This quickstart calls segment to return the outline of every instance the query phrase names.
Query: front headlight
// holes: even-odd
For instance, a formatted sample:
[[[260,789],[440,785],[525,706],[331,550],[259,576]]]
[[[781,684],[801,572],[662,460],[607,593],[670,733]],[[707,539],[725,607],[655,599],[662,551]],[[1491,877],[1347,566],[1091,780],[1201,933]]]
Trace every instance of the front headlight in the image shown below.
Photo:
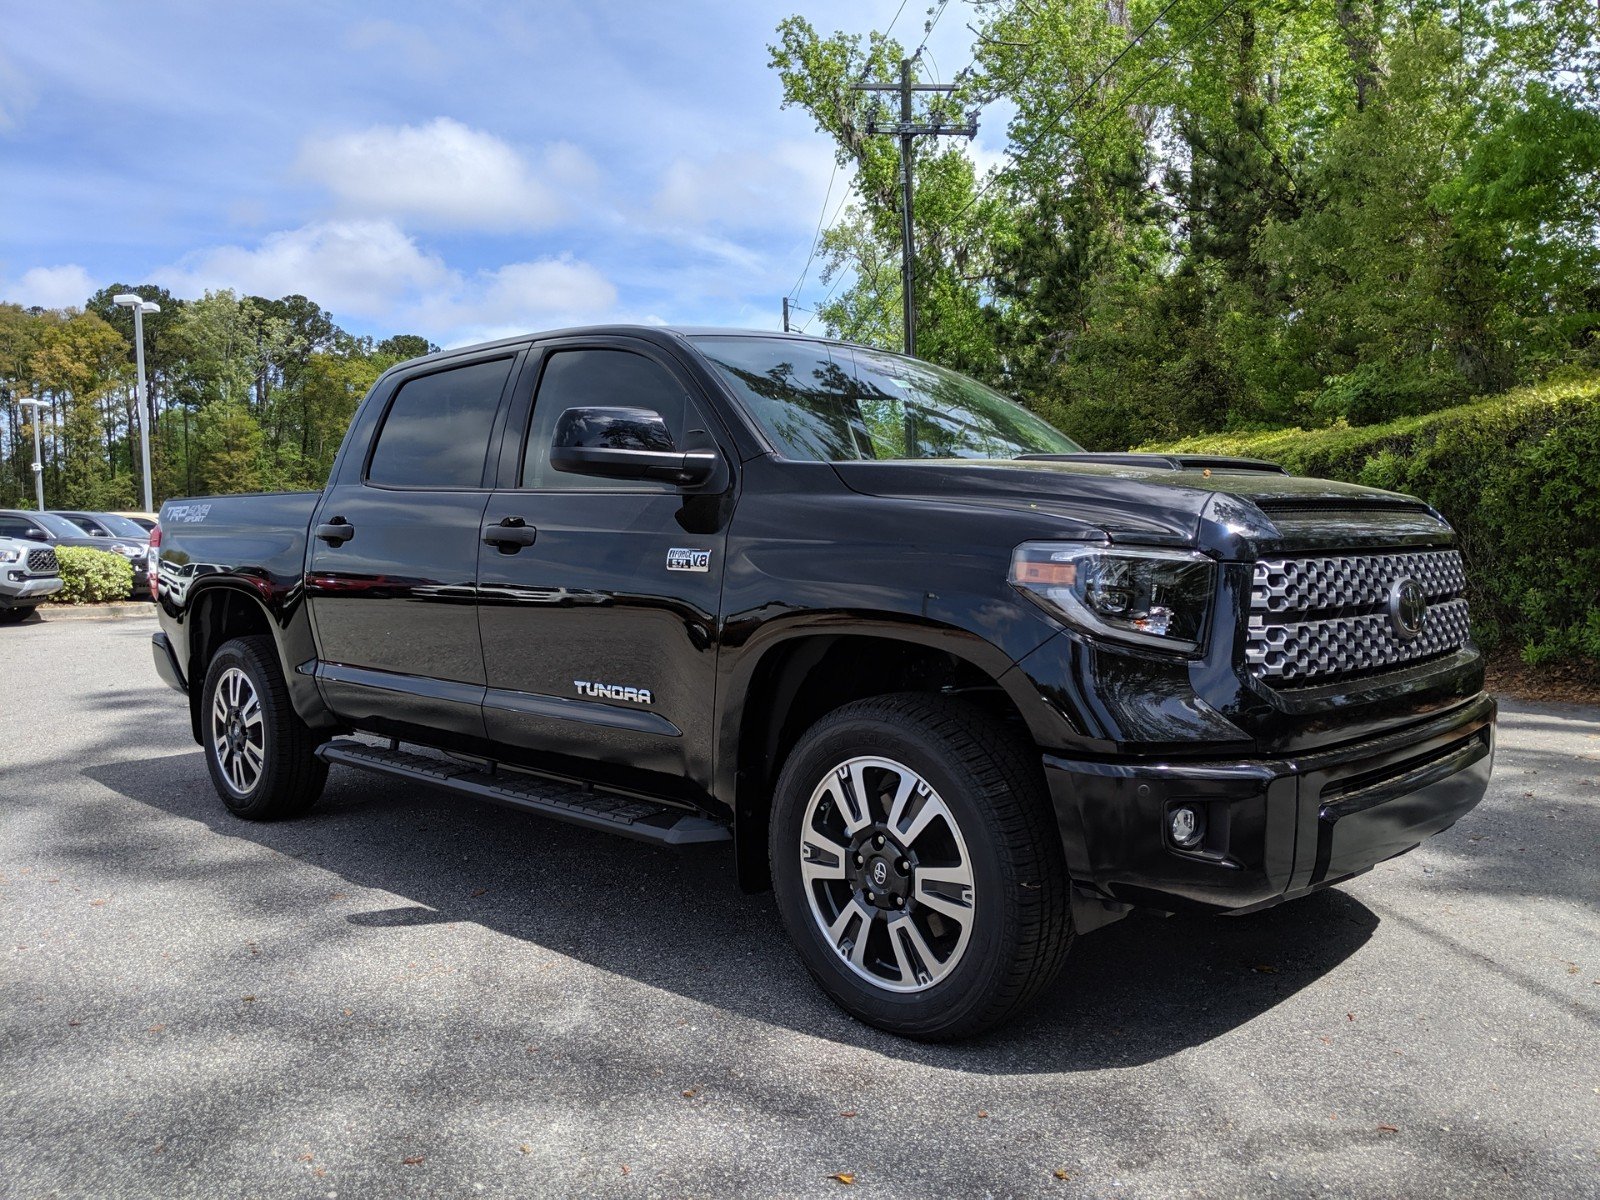
[[[0,563],[10,563],[19,561],[22,556],[22,551],[14,549],[0,550]]]
[[[1203,555],[1186,551],[1124,548],[1053,542],[1030,542],[1016,548],[1009,581],[1056,615],[1087,632],[1125,642],[1183,652],[1196,651],[1203,641],[1215,582],[1215,564]]]
[[[121,543],[116,543],[111,547],[115,552],[119,553],[128,558],[135,559],[142,557],[143,551],[137,547]]]

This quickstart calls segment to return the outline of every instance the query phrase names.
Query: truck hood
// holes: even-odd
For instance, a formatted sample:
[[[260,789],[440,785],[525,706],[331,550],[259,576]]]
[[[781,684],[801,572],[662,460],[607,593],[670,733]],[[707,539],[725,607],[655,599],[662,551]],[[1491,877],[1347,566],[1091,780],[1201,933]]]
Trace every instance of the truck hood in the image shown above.
[[[1437,544],[1451,541],[1450,528],[1436,512],[1415,498],[1364,486],[1288,475],[1272,464],[1250,460],[1178,455],[1087,454],[1002,460],[935,460],[835,463],[843,484],[862,494],[1013,511],[1051,530],[1026,536],[1105,539],[1113,542],[1198,547],[1226,557],[1250,557],[1277,547]]]

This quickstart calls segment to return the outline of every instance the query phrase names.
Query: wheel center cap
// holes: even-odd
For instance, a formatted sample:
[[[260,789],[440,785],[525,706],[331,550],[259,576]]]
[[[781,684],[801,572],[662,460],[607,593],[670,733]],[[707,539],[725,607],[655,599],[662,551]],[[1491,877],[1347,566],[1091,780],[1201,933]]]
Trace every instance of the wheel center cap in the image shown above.
[[[910,874],[900,869],[899,860],[893,854],[873,854],[866,858],[860,869],[860,884],[872,897],[879,908],[895,908],[897,899],[902,900],[909,895]]]

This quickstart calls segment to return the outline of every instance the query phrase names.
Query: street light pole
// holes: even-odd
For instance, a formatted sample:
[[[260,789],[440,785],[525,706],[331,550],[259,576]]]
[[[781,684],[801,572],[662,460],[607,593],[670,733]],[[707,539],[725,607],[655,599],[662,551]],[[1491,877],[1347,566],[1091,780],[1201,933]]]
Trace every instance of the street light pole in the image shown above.
[[[146,301],[136,294],[124,293],[113,297],[113,303],[131,309],[134,321],[137,377],[136,400],[138,410],[142,461],[144,512],[153,512],[149,427],[150,419],[147,403],[142,326],[142,316],[147,313],[153,314],[161,312],[159,304]]]
[[[33,408],[33,437],[35,452],[32,466],[35,482],[37,509],[42,512],[44,508],[44,496],[40,447],[40,423],[46,403],[42,400],[31,398],[20,398],[18,402],[19,406]]]

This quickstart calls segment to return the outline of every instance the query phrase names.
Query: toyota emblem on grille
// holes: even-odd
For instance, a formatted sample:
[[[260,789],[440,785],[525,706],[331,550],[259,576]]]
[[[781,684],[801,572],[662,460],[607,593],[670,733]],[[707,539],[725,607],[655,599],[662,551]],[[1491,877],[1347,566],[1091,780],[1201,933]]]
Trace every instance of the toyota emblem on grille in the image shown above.
[[[1422,585],[1416,578],[1408,576],[1397,581],[1391,589],[1388,604],[1390,619],[1397,635],[1406,640],[1414,640],[1422,634],[1428,605],[1426,594]]]

